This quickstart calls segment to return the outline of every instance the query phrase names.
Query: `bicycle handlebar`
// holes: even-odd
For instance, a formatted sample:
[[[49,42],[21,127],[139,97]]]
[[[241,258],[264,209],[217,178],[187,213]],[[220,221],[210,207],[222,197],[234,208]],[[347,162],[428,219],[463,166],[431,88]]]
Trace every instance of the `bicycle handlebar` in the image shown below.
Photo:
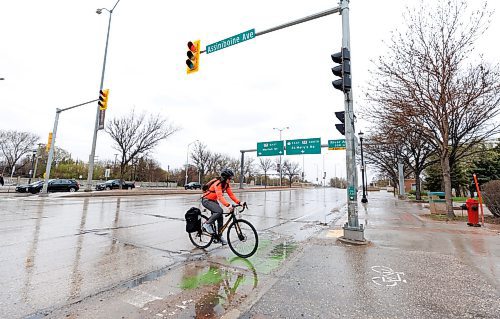
[[[236,210],[240,213],[244,211],[246,209],[248,209],[248,206],[246,202],[245,201],[243,205],[240,204],[236,205],[233,204],[232,207],[235,209],[239,207],[242,207],[241,211],[240,209],[238,209]]]

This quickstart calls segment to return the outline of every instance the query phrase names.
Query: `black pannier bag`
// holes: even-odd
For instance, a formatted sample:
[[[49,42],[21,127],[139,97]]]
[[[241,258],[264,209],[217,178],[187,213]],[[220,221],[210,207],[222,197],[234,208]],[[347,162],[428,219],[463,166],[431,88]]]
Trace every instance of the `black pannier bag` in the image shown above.
[[[195,207],[191,207],[185,214],[186,226],[186,232],[190,233],[200,231],[201,229],[201,210]]]

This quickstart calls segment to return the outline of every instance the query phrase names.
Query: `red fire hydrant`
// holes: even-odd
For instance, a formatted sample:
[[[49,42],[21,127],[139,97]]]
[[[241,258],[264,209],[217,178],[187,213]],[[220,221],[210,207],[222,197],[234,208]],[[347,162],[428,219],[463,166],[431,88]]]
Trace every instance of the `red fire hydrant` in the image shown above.
[[[480,227],[479,221],[478,206],[479,202],[472,198],[470,198],[466,200],[466,204],[465,204],[467,211],[468,216],[468,220],[467,225],[475,227]]]

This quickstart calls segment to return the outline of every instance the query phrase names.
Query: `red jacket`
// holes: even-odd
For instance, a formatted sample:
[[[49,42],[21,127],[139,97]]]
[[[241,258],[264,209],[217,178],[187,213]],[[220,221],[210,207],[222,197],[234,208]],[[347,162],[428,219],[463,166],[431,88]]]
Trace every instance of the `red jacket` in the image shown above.
[[[226,183],[226,186],[223,190],[222,186],[222,182],[220,180],[216,180],[218,181],[213,182],[207,191],[203,194],[203,198],[210,200],[216,201],[217,200],[222,204],[227,207],[231,206],[230,205],[223,196],[223,193],[226,192],[231,199],[237,204],[240,204],[240,201],[233,193],[229,182]]]

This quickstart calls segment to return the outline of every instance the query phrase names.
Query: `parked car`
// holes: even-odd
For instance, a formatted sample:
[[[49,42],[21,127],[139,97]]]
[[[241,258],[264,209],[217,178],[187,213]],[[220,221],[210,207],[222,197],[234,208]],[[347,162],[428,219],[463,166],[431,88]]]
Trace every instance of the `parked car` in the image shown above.
[[[96,190],[105,190],[120,189],[120,179],[115,179],[113,180],[109,180],[104,183],[97,184],[96,186]],[[134,182],[127,182],[123,180],[122,181],[122,189],[128,189],[130,190],[136,187]]]
[[[196,182],[191,182],[189,183],[184,186],[185,190],[192,189],[196,190],[197,189],[201,189],[201,187],[202,187],[200,183]]]
[[[48,192],[75,192],[79,190],[80,186],[76,180],[70,179],[50,179],[48,182]],[[16,192],[23,193],[30,193],[35,194],[40,192],[43,188],[44,180],[25,185],[20,185],[16,187]]]

